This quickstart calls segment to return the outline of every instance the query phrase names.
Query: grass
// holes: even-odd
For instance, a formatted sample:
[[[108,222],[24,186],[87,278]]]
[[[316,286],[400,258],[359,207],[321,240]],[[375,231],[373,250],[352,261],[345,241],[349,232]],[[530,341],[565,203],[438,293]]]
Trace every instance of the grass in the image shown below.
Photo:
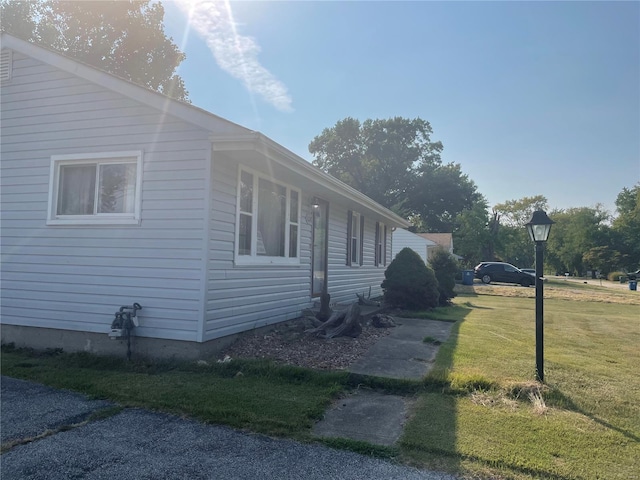
[[[223,364],[201,365],[190,363],[129,363],[123,360],[51,351],[45,354],[3,348],[1,373],[116,401],[123,406],[143,406],[244,429],[306,441],[319,441],[331,446],[402,461],[422,467],[453,472],[468,478],[534,479],[541,478],[564,480],[637,478],[640,467],[640,387],[637,371],[640,362],[639,293],[621,291],[611,292],[589,285],[554,285],[552,280],[545,288],[545,385],[534,382],[535,340],[534,288],[483,286],[462,288],[452,307],[407,315],[453,322],[450,338],[440,346],[434,368],[422,382],[376,378],[337,372],[318,372],[261,361],[234,360]],[[395,447],[378,447],[362,442],[339,439],[315,439],[309,431],[332,399],[348,390],[362,386],[391,393],[418,397],[399,444]]]
[[[473,307],[440,350],[435,367],[425,380],[449,385],[448,393],[426,393],[421,396],[401,440],[401,450],[407,460],[421,465],[494,478],[613,479],[630,479],[640,471],[640,386],[636,369],[640,362],[640,335],[637,306],[587,301],[591,295],[588,288],[582,301],[551,298],[545,301],[545,371],[547,384],[542,387],[532,382],[535,363],[535,317],[533,300],[528,298],[501,296],[495,294],[462,296],[455,299],[460,306],[471,301]]]
[[[130,363],[117,359],[95,357],[85,354],[38,355],[27,351],[15,351],[5,347],[2,357],[2,374],[40,382],[54,387],[74,390],[96,398],[110,399],[126,407],[144,407],[193,417],[209,423],[218,423],[259,432],[302,439],[308,438],[311,426],[324,412],[331,399],[345,389],[348,374],[315,372],[295,367],[277,366],[265,361],[235,361],[225,364],[215,364],[207,366],[176,362],[156,365],[140,363]]]
[[[437,307],[431,310],[425,311],[405,311],[395,315],[399,317],[417,318],[441,321],[454,323],[466,314],[467,308],[463,305],[453,305],[448,307]]]

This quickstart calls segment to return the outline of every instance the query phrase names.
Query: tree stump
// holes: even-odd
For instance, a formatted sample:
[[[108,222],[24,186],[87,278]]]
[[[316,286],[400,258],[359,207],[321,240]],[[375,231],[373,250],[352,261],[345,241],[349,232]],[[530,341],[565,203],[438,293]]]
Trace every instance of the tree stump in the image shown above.
[[[332,313],[330,306],[330,294],[323,292],[320,297],[320,309],[316,317],[319,320],[323,322],[327,321],[331,317]]]
[[[360,322],[360,307],[358,302],[353,302],[346,310],[334,312],[331,315],[324,323],[317,327],[306,331],[306,333],[313,334],[319,337],[328,339],[340,336],[347,336],[356,337],[361,334],[362,328]]]

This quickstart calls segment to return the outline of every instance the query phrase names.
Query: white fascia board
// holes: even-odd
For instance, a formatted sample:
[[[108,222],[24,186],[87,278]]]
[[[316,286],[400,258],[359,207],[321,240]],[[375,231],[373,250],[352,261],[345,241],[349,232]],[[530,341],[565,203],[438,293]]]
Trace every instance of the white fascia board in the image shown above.
[[[170,98],[163,94],[138,85],[127,80],[108,73],[99,69],[43,47],[20,39],[2,32],[1,41],[1,47],[11,49],[42,62],[67,72],[161,111],[165,114],[171,115],[202,128],[206,130],[214,131],[219,127],[215,124],[222,121],[244,132],[251,132],[251,130],[192,105]]]
[[[411,225],[408,221],[373,200],[359,191],[324,172],[259,132],[252,132],[246,135],[232,136],[210,136],[214,151],[226,152],[254,150],[300,175],[311,179],[323,187],[343,196],[373,211],[390,222],[390,226],[399,226],[405,228]]]

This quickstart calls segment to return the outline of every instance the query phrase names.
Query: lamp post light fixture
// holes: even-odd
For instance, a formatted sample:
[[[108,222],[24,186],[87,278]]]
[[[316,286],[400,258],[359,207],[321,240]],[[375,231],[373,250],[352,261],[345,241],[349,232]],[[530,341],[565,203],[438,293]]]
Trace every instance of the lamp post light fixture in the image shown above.
[[[554,222],[549,218],[545,212],[541,210],[534,211],[529,222],[525,225],[530,236],[531,240],[535,242],[535,248],[536,306],[535,310],[536,314],[536,381],[544,382],[543,338],[543,259],[544,245],[548,239],[551,226]]]

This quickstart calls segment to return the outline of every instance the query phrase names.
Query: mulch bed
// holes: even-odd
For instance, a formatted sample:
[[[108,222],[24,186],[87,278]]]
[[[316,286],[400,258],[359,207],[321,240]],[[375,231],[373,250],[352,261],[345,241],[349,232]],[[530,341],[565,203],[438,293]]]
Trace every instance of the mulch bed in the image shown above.
[[[330,339],[323,339],[304,332],[304,322],[299,318],[276,326],[274,330],[262,334],[248,333],[243,335],[234,343],[221,353],[220,359],[226,356],[232,358],[251,358],[270,359],[280,363],[321,370],[343,370],[347,368],[360,358],[373,345],[381,338],[390,334],[390,328],[375,328],[368,322],[362,326],[362,332],[357,338],[345,337],[338,337]]]

